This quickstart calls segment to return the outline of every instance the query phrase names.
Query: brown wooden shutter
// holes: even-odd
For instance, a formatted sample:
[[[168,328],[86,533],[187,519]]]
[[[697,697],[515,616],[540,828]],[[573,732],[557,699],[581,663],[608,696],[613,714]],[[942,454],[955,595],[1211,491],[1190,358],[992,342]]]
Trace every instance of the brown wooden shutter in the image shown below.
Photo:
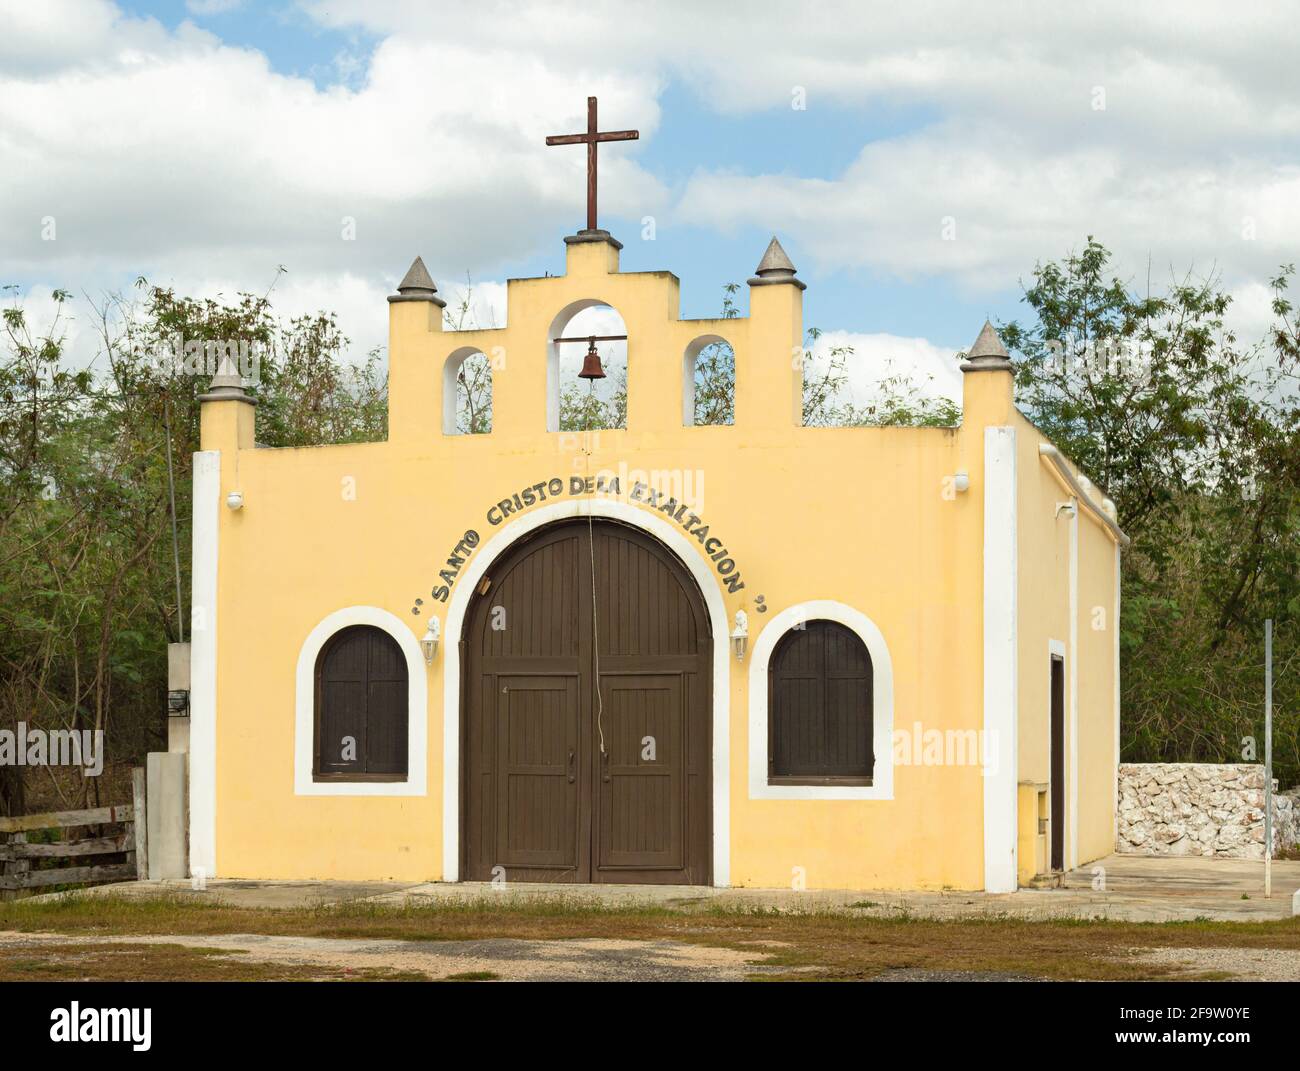
[[[394,639],[382,630],[369,626],[356,626],[340,631],[323,648],[317,666],[316,751],[315,775],[329,779],[394,779],[406,776],[408,765],[408,681],[405,657]],[[356,756],[351,761],[343,758],[343,738],[352,737],[356,742]]]
[[[803,629],[791,629],[778,643],[769,666],[769,779],[775,783],[815,783],[827,782],[870,783],[874,765],[873,743],[872,666],[866,647],[856,633],[835,621],[809,620]]]

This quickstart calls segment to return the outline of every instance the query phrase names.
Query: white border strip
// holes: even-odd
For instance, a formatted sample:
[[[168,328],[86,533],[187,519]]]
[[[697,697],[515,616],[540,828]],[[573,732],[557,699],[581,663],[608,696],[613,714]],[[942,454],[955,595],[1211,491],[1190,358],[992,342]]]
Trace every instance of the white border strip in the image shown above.
[[[296,668],[295,689],[294,790],[296,796],[424,796],[427,792],[428,673],[418,640],[406,623],[388,611],[371,606],[355,606],[332,612],[311,631],[302,645]],[[357,625],[371,626],[383,630],[397,642],[405,658],[408,675],[408,778],[402,782],[336,781],[317,782],[313,779],[315,712],[315,668],[320,651],[329,639],[340,630]]]
[[[994,425],[984,429],[983,633],[985,766],[983,791],[985,892],[1011,892],[1017,888],[1018,726],[1017,722],[1018,644],[1016,428]]]
[[[1077,496],[1072,499],[1075,508],[1071,511],[1069,531],[1068,595],[1069,613],[1069,662],[1067,667],[1069,692],[1068,723],[1068,808],[1066,817],[1068,835],[1066,839],[1067,856],[1065,861],[1067,870],[1076,868],[1079,863],[1079,732],[1078,724],[1079,668],[1078,634],[1079,618],[1079,510],[1080,500]]]
[[[526,533],[558,520],[590,516],[620,520],[659,539],[674,552],[695,579],[703,595],[711,623],[713,647],[712,805],[713,847],[712,867],[714,887],[727,887],[730,882],[730,736],[729,713],[730,683],[728,619],[724,602],[710,563],[701,557],[698,545],[681,529],[640,508],[613,499],[576,499],[542,506],[510,522],[479,547],[458,579],[447,607],[443,652],[443,881],[459,881],[460,783],[460,668],[458,652],[465,617],[472,595],[491,563]]]
[[[1100,507],[1084,489],[1062,454],[1052,443],[1039,443],[1039,455],[1049,461],[1066,489],[1088,508],[1090,514],[1098,520],[1125,549],[1130,545],[1131,540],[1120,528],[1115,520]],[[1113,508],[1113,504],[1107,499],[1105,508]]]
[[[1118,770],[1120,758],[1121,695],[1120,660],[1121,584],[1122,552],[1118,543],[1114,551],[1114,607],[1111,625],[1113,636],[1113,687],[1114,749],[1112,760],[1112,794],[1111,798],[1112,816],[1112,846],[1118,842]]]
[[[191,876],[200,877],[216,876],[217,614],[221,469],[220,451],[200,451],[193,454],[191,622],[191,677],[189,768],[189,855]]]
[[[894,692],[892,662],[885,638],[877,626],[864,613],[833,600],[814,600],[789,607],[766,621],[753,649],[749,671],[749,799],[893,800],[893,752]],[[819,619],[831,620],[850,628],[863,640],[871,659],[873,686],[873,747],[876,758],[871,786],[791,785],[771,785],[768,781],[768,672],[771,655],[780,639],[796,624]]]

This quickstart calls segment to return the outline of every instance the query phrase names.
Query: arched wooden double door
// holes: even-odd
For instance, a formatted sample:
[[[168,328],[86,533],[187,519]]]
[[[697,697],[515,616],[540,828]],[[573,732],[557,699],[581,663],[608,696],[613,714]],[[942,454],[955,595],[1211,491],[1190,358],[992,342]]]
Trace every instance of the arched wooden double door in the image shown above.
[[[464,689],[462,720],[462,873],[467,880],[547,881],[700,884],[710,882],[712,637],[700,590],[679,561],[660,543],[636,529],[612,521],[583,519],[539,529],[492,563],[474,596],[461,643]]]

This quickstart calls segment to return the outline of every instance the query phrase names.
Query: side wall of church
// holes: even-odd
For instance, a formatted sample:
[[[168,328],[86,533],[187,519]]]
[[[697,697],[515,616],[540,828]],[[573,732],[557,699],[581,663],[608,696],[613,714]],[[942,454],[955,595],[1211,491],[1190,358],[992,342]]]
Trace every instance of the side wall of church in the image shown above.
[[[1035,792],[1048,790],[1051,781],[1050,666],[1053,653],[1064,660],[1066,808],[1066,866],[1079,866],[1112,851],[1116,757],[1117,617],[1115,572],[1118,562],[1114,537],[1082,503],[1073,512],[1067,506],[1075,496],[1039,451],[1048,440],[1028,421],[1017,415],[1019,488],[1018,537],[1020,549],[1018,656],[1020,684],[1019,724],[1019,779],[1022,786],[1021,806],[1036,806]],[[1100,504],[1101,496],[1094,490],[1091,497]]]

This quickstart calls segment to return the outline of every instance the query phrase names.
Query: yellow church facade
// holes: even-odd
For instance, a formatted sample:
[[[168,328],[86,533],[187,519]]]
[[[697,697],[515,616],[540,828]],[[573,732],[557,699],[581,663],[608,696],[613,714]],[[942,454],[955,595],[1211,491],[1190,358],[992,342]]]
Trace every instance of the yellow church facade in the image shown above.
[[[750,284],[748,317],[683,321],[675,275],[620,272],[618,242],[590,229],[566,240],[563,274],[509,281],[506,327],[449,332],[435,287],[418,264],[390,301],[389,439],[381,443],[272,450],[256,445],[256,407],[236,376],[219,375],[202,404],[201,451],[195,456],[189,806],[191,871],[210,877],[660,883],[763,887],[1010,890],[1039,873],[1080,865],[1113,850],[1118,739],[1119,532],[1111,504],[1014,408],[1012,365],[988,326],[965,362],[958,427],[802,427],[803,284],[775,241]],[[575,314],[597,305],[617,309],[627,332],[627,427],[586,432],[559,431],[560,337]],[[734,424],[696,427],[690,420],[694,355],[720,339],[735,351]],[[492,429],[484,435],[456,432],[457,369],[470,352],[491,359]]]

